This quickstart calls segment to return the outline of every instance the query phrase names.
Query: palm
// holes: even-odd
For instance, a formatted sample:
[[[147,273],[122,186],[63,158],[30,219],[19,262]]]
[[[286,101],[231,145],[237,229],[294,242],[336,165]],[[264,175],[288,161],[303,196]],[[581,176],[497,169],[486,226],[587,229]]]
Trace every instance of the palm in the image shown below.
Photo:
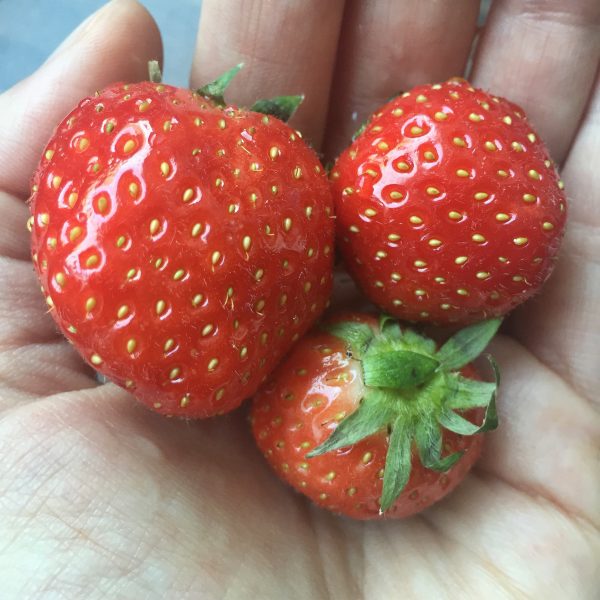
[[[503,373],[500,430],[489,437],[485,458],[463,486],[447,500],[417,518],[403,522],[357,523],[337,518],[312,507],[278,483],[263,464],[249,437],[242,413],[203,423],[169,422],[142,409],[114,384],[99,385],[68,344],[57,335],[47,314],[28,259],[28,241],[24,227],[28,178],[52,125],[77,98],[113,80],[142,78],[145,60],[160,53],[156,31],[136,3],[111,5],[77,45],[96,44],[96,54],[69,49],[0,100],[2,114],[10,116],[1,127],[0,224],[0,400],[4,413],[0,426],[2,505],[0,565],[7,597],[38,597],[43,593],[64,597],[385,598],[399,596],[440,598],[474,594],[484,597],[591,597],[599,582],[594,580],[594,552],[599,550],[598,421],[593,390],[598,384],[598,324],[594,309],[599,299],[594,201],[600,186],[598,171],[600,95],[597,89],[576,139],[574,133],[593,82],[599,54],[598,39],[588,33],[566,41],[584,58],[574,66],[553,64],[555,80],[569,83],[574,100],[561,103],[561,127],[551,119],[553,100],[538,102],[553,80],[536,90],[529,73],[513,92],[532,112],[558,160],[566,160],[563,172],[571,200],[570,230],[556,274],[540,297],[521,310],[508,324],[515,335],[497,340],[494,349]],[[475,65],[475,79],[502,94],[513,71],[485,69],[502,55],[491,44],[509,10],[502,3]],[[354,90],[360,77],[342,63],[343,72],[335,86],[367,111],[392,90],[376,90],[377,99],[361,98]],[[320,78],[317,90],[312,71],[297,83],[283,66],[295,88],[303,85],[314,110],[330,91]],[[455,47],[425,78],[439,79],[459,69],[466,49]],[[320,111],[299,113],[301,127],[318,139],[323,128],[324,103]],[[348,129],[349,100],[336,114],[341,123],[328,133],[332,151]],[[108,64],[101,54],[110,50],[114,56],[130,56],[135,49],[137,60]],[[72,77],[66,87],[55,87],[67,64]],[[146,34],[135,40],[124,34],[133,23]],[[342,2],[319,4],[321,12],[340,10]],[[347,11],[344,26],[350,28],[359,8]],[[232,54],[225,65],[208,62],[211,71],[238,61]],[[208,73],[197,63],[194,79]],[[205,24],[213,3],[205,1]],[[318,30],[313,52],[321,52]],[[54,93],[51,107],[43,86]]]

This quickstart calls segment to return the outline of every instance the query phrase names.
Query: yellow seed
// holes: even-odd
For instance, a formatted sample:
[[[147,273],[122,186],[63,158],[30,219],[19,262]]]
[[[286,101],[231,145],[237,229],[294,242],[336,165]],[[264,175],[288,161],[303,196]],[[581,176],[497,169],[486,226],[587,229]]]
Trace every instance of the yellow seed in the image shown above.
[[[213,358],[209,361],[208,366],[208,371],[214,371],[218,365],[219,364],[219,360],[217,358]]]
[[[380,250],[376,252],[376,257],[380,259],[387,257],[387,253],[385,251],[381,250]]]
[[[272,160],[274,160],[279,156],[281,155],[281,152],[279,148],[275,146],[272,146],[269,151],[269,155]]]
[[[107,133],[111,133],[114,129],[115,125],[115,123],[111,121],[107,123],[105,130]]]
[[[469,175],[470,175],[468,171],[464,169],[459,169],[456,171],[456,175],[459,177],[464,178],[469,177]]]
[[[457,146],[462,147],[466,147],[467,144],[466,144],[465,140],[459,137],[454,137],[453,139],[453,143]]]
[[[549,160],[548,159],[544,160],[544,165],[548,168],[550,168],[552,164],[553,163]]]
[[[134,352],[136,348],[137,344],[136,339],[132,338],[127,341],[127,343],[126,348],[128,353],[130,354]]]
[[[429,161],[433,161],[436,159],[436,155],[434,152],[430,151],[425,151],[423,156],[424,156],[425,159]]]
[[[495,216],[496,220],[500,222],[505,222],[509,220],[510,218],[508,214],[504,213],[497,213]]]
[[[307,218],[310,218],[312,214],[313,210],[313,207],[311,206],[307,206],[305,209],[305,214]]]
[[[256,311],[260,313],[264,308],[265,306],[265,301],[262,299],[261,299],[256,303],[255,307]]]
[[[279,299],[279,304],[280,306],[284,306],[286,304],[287,300],[287,296],[286,294],[282,294]]]
[[[62,181],[62,177],[57,175],[53,177],[52,182],[52,187],[56,189],[59,187]]]
[[[180,402],[180,406],[181,408],[185,408],[189,405],[190,399],[190,394],[186,394],[181,398]]]
[[[159,230],[160,228],[160,222],[159,220],[155,218],[150,223],[149,229],[151,234],[151,235],[155,235]]]
[[[497,149],[497,147],[495,143],[491,141],[486,141],[484,145],[485,149],[489,151],[496,151]]]
[[[392,272],[390,276],[393,281],[400,281],[402,278],[403,277],[399,274],[395,272]]]
[[[440,190],[438,188],[431,186],[429,187],[427,187],[426,191],[428,195],[433,196],[439,195],[440,194]]]
[[[74,242],[82,233],[82,229],[80,226],[76,226],[71,229],[71,230],[69,234],[69,238],[71,242]]]
[[[139,104],[138,108],[139,112],[145,112],[150,106],[150,102],[148,101],[143,101]]]
[[[501,177],[505,178],[508,177],[508,172],[505,170],[501,169],[497,171],[497,174]]]
[[[184,269],[178,269],[173,275],[173,280],[178,281],[182,279],[186,273]]]
[[[120,320],[121,319],[128,315],[129,311],[129,307],[127,305],[123,305],[121,306],[120,306],[117,312],[117,316]]]
[[[512,119],[511,117],[507,115],[508,116],[503,117],[503,119],[502,119],[505,124],[510,125],[512,124]]]
[[[392,302],[394,306],[401,306],[403,304],[402,300],[398,299],[394,299]]]
[[[467,118],[473,122],[478,122],[482,121],[483,117],[482,116],[475,113],[470,113],[469,117]]]
[[[336,473],[334,471],[330,471],[325,477],[325,478],[327,481],[331,481],[336,477]]]
[[[57,246],[57,239],[54,237],[48,237],[47,240],[47,244],[50,249],[55,249]]]
[[[435,248],[435,247],[439,247],[442,243],[439,239],[433,238],[428,241],[428,245]]]
[[[421,127],[417,126],[412,126],[410,129],[410,133],[413,135],[417,136],[422,134],[423,133],[423,129]]]
[[[536,196],[533,195],[529,193],[527,193],[523,195],[523,201],[527,202],[528,203],[532,203],[536,202]]]
[[[244,236],[243,240],[242,241],[242,246],[245,251],[247,251],[250,249],[252,241],[251,240],[250,236]]]
[[[540,180],[541,178],[540,174],[535,170],[534,169],[530,169],[527,174],[528,174],[528,177],[535,180]]]
[[[414,292],[415,295],[418,296],[424,296],[426,295],[426,291],[421,289],[416,289]]]
[[[99,197],[97,203],[98,210],[101,214],[105,213],[108,207],[108,201],[106,197],[104,196]]]
[[[519,282],[524,280],[524,277],[520,275],[516,275],[512,277],[512,280],[516,282]]]
[[[524,148],[519,142],[513,141],[511,144],[512,149],[516,151],[517,152],[523,152]]]
[[[215,265],[218,263],[221,258],[221,252],[219,251],[215,251],[212,253],[211,260],[212,264]]]
[[[175,367],[170,371],[169,375],[169,379],[172,380],[174,380],[178,378],[180,374],[181,371],[179,367]]]
[[[56,281],[60,287],[63,287],[64,286],[66,282],[66,278],[64,274],[61,272],[60,272],[55,275],[55,277]]]
[[[418,268],[422,268],[426,266],[428,264],[424,261],[420,260],[415,260],[413,264],[414,264],[414,266]]]
[[[226,121],[223,119],[219,119],[218,121],[218,125],[219,129],[225,129],[226,127]]]
[[[479,201],[486,200],[489,196],[487,193],[483,192],[478,192],[474,194],[474,198]]]
[[[175,343],[175,342],[173,338],[169,338],[165,343],[163,348],[164,350],[164,352],[168,352],[174,347]]]
[[[86,267],[90,268],[93,267],[98,264],[99,260],[99,259],[98,255],[94,254],[92,254],[87,258],[85,263]]]
[[[78,148],[80,151],[84,151],[89,147],[90,143],[89,139],[84,137],[81,137],[78,143]]]
[[[444,277],[436,276],[434,279],[436,282],[442,284],[446,282],[445,278]]]
[[[498,259],[499,261],[503,263],[507,263],[508,261],[508,259],[507,258],[503,256],[499,256]]]
[[[128,185],[128,190],[130,195],[135,198],[138,195],[139,191],[139,187],[137,183],[133,182]]]
[[[456,290],[457,294],[464,296],[468,295],[469,294],[467,290],[463,288],[461,288]]]
[[[399,235],[395,233],[388,234],[388,239],[393,242],[397,241],[400,239],[400,235]]]
[[[531,132],[527,134],[527,136],[530,142],[534,143],[536,141],[536,137],[534,133],[532,132]]]
[[[446,120],[448,116],[446,113],[439,111],[434,114],[434,116],[435,120],[440,121]]]
[[[294,179],[300,179],[302,175],[302,170],[300,166],[296,166],[293,171],[293,175]]]
[[[90,360],[94,365],[98,365],[102,364],[103,360],[98,354],[94,353],[93,353],[90,358]]]
[[[468,258],[467,256],[460,256],[454,259],[456,260],[454,261],[456,264],[461,265],[467,262]]]
[[[196,294],[192,299],[192,305],[195,307],[202,303],[204,298],[202,294]]]
[[[542,226],[543,230],[548,231],[554,229],[554,225],[550,222],[546,222],[548,221],[544,222],[543,222]]]
[[[182,197],[183,201],[184,202],[188,202],[193,198],[194,194],[194,190],[191,188],[187,188],[184,192]]]
[[[67,201],[70,208],[74,208],[73,207],[77,201],[78,197],[78,194],[75,192],[71,192],[68,197],[68,199]]]
[[[392,115],[396,117],[402,116],[404,114],[404,110],[401,108],[394,108],[392,111]]]
[[[417,103],[422,103],[427,101],[427,97],[425,95],[421,94],[419,94],[415,99]]]
[[[116,242],[116,246],[119,248],[121,248],[126,242],[127,241],[125,236],[122,235],[121,237],[120,235]]]
[[[372,453],[370,452],[365,452],[362,458],[362,462],[365,464],[367,464],[372,458]]]
[[[258,281],[260,281],[264,275],[264,270],[259,268],[260,269],[257,269],[254,275],[255,279]]]
[[[313,285],[309,282],[306,282],[303,287],[305,293],[308,293],[310,290],[312,286]]]
[[[367,208],[364,212],[365,216],[369,217],[373,217],[376,216],[377,212],[377,211],[371,208]]]
[[[169,175],[171,168],[170,170],[170,166],[168,162],[162,162],[160,166],[160,169],[163,176],[167,177]]]
[[[125,143],[123,147],[123,151],[126,153],[129,153],[133,151],[136,145],[135,141],[132,139],[128,139]]]
[[[204,326],[201,332],[202,337],[205,337],[211,334],[214,328],[214,326],[210,323]]]
[[[456,211],[450,211],[448,214],[449,218],[453,220],[459,220],[462,218],[462,214]]]
[[[481,280],[486,279],[490,277],[490,273],[488,272],[481,271],[476,273],[476,277]]]
[[[158,300],[156,304],[156,311],[157,315],[161,315],[164,311],[166,307],[166,305],[165,301],[161,300]]]
[[[386,151],[389,149],[389,145],[384,141],[382,141],[377,144],[377,148],[381,150],[382,151]]]
[[[53,158],[54,154],[54,150],[50,149],[48,149],[45,153],[44,157],[45,155],[46,160],[50,160]]]
[[[284,231],[289,232],[292,226],[292,219],[288,217],[284,219]]]
[[[403,161],[400,161],[396,163],[396,167],[399,171],[404,172],[408,171],[410,168],[409,164],[407,162]]]
[[[97,303],[96,299],[94,297],[90,297],[86,300],[85,307],[86,312],[91,312],[95,307]]]
[[[482,243],[486,241],[486,239],[483,235],[479,234],[473,234],[472,236],[472,240],[477,243]]]
[[[198,223],[196,223],[192,228],[192,237],[197,237],[201,231],[202,229],[202,224]]]
[[[412,224],[419,225],[423,223],[423,221],[420,217],[413,215],[414,216],[410,216],[409,220]]]
[[[528,238],[526,237],[517,237],[513,239],[513,243],[518,246],[521,246],[527,244],[528,240]]]
[[[163,124],[163,130],[166,132],[170,131],[172,127],[172,123],[170,120],[166,120]]]
[[[223,387],[222,387],[218,389],[215,395],[215,399],[218,401],[221,400],[225,392],[225,388]]]
[[[248,348],[245,346],[244,346],[240,349],[239,356],[240,354],[240,358],[244,359],[247,356],[248,352]]]

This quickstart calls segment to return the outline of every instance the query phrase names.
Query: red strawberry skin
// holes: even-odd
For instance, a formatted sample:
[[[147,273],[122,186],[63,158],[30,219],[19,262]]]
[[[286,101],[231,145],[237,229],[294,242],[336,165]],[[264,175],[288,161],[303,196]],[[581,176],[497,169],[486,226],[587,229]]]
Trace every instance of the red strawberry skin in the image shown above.
[[[425,469],[414,454],[410,479],[393,506],[382,516],[379,511],[388,438],[385,432],[373,435],[352,446],[311,458],[304,456],[328,438],[341,420],[356,410],[365,390],[360,363],[348,355],[344,342],[327,332],[311,331],[299,342],[254,398],[251,411],[252,430],[257,445],[279,477],[323,508],[356,519],[405,518],[421,511],[450,493],[463,479],[481,454],[483,435],[466,437],[444,430],[443,445],[445,454],[463,450],[464,456],[446,473]],[[346,314],[347,319],[376,326],[378,320],[365,314]],[[471,366],[462,370],[465,376],[477,378]],[[481,418],[481,412],[476,408],[470,416]]]
[[[368,297],[380,307],[399,318],[443,324],[472,322],[493,316],[502,316],[535,293],[552,272],[564,229],[566,213],[563,186],[543,144],[518,106],[470,86],[465,80],[451,80],[443,84],[420,86],[392,100],[375,113],[363,132],[339,158],[331,174],[337,221],[337,239],[348,269]]]
[[[333,246],[332,202],[328,182],[316,156],[292,129],[277,119],[231,107],[221,109],[188,90],[148,82],[128,85],[115,84],[96,96],[84,100],[57,128],[35,175],[31,205],[32,254],[36,269],[54,321],[87,361],[108,378],[131,390],[138,399],[160,413],[196,418],[227,412],[251,395],[284,354],[324,310],[330,294]]]

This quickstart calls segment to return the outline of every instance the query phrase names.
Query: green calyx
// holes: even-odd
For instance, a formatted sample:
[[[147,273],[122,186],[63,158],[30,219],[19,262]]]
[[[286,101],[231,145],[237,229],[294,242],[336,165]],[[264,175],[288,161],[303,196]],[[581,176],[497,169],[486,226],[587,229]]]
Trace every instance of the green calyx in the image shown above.
[[[352,445],[382,430],[388,430],[388,445],[380,504],[382,513],[390,508],[409,481],[414,447],[423,466],[436,471],[447,471],[461,458],[462,453],[456,452],[442,456],[443,428],[464,436],[474,435],[498,427],[495,401],[499,377],[498,369],[493,359],[487,355],[494,374],[494,382],[485,382],[464,377],[459,371],[481,354],[500,326],[501,319],[493,319],[470,326],[453,335],[438,349],[434,341],[409,328],[401,328],[398,322],[386,316],[380,318],[378,332],[365,323],[342,322],[327,326],[327,331],[346,342],[348,353],[361,362],[366,391],[356,411],[341,421],[327,440],[306,455],[309,458]],[[465,418],[461,413],[475,408],[486,408],[483,420],[478,426]]]
[[[273,116],[282,121],[287,122],[296,111],[304,99],[304,95],[291,95],[289,96],[279,96],[269,99],[261,99],[256,101],[250,108],[251,111]],[[197,93],[221,107],[225,107],[226,103],[224,95],[229,85],[245,64],[240,63],[213,81],[198,89]]]

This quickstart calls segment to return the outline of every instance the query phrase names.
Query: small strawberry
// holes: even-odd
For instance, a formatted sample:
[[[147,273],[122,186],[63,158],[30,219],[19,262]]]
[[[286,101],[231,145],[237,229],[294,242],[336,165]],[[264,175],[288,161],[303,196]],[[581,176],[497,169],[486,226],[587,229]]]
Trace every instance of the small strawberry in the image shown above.
[[[348,269],[369,299],[385,310],[403,319],[440,323],[467,323],[493,316],[501,316],[534,294],[552,272],[565,224],[565,200],[563,187],[546,149],[518,106],[470,86],[465,80],[451,80],[442,84],[421,86],[390,101],[376,112],[350,147],[342,153],[331,173],[337,219],[337,239]]]
[[[481,353],[501,323],[497,319],[481,322],[457,333],[437,350],[435,342],[410,329],[403,329],[388,316],[378,320],[364,313],[351,313],[341,320],[329,322],[325,330],[311,332],[301,340],[254,398],[251,415],[253,434],[260,449],[280,477],[316,503],[330,510],[358,519],[409,516],[426,508],[446,495],[461,482],[480,454],[483,440],[479,433],[497,427],[495,397],[497,385],[497,369],[495,383],[481,382],[471,362]]]
[[[329,185],[315,153],[301,139],[300,134],[272,116],[223,104],[222,94],[235,69],[197,93],[154,82],[112,85],[98,95],[84,99],[56,129],[35,175],[31,206],[32,253],[50,311],[59,327],[89,363],[108,378],[131,390],[139,400],[161,413],[197,418],[230,411],[253,392],[295,341],[305,332],[327,305],[331,284],[333,231]],[[275,109],[281,117],[297,106],[298,96],[257,103],[255,110]]]

